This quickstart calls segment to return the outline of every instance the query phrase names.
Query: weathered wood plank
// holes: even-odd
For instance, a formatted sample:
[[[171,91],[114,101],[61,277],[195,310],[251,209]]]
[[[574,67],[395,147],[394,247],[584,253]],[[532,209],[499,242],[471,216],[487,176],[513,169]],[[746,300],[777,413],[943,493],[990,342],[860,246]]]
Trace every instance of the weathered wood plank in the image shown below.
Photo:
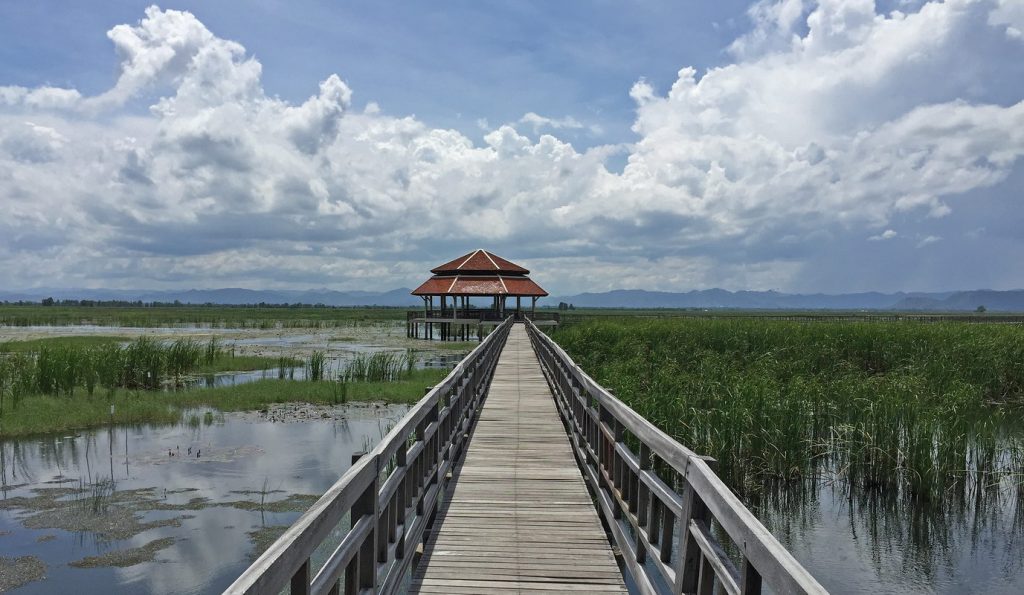
[[[515,324],[504,347],[462,465],[455,470],[454,488],[439,512],[438,525],[412,578],[411,593],[541,593],[550,592],[627,593],[623,580],[563,428],[552,395],[523,326]]]

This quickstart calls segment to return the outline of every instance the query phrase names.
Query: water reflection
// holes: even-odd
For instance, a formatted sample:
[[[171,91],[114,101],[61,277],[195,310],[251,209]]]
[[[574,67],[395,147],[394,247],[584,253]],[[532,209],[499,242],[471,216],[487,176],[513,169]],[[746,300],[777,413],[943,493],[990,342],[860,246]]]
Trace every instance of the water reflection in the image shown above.
[[[271,423],[254,413],[213,414],[198,411],[199,424],[121,427],[0,443],[0,556],[36,556],[47,564],[46,580],[27,584],[16,593],[109,593],[200,593],[221,591],[247,566],[254,552],[249,533],[267,526],[286,526],[300,515],[300,506],[275,505],[294,497],[305,508],[304,494],[313,499],[324,491],[350,466],[351,454],[377,442],[407,408],[353,405],[325,410],[326,419],[303,419],[302,423]],[[119,555],[132,548],[160,545],[165,537],[174,541],[154,553],[152,561],[120,567],[106,565],[84,568],[68,566],[96,556]]]
[[[1014,484],[1007,480],[991,484],[965,482],[947,490],[943,499],[923,503],[896,491],[851,489],[847,482],[821,478],[769,486],[750,507],[779,540],[828,589],[837,593],[864,592],[878,593],[965,592],[1018,594],[1024,591],[1024,550],[1021,546],[1023,506]]]

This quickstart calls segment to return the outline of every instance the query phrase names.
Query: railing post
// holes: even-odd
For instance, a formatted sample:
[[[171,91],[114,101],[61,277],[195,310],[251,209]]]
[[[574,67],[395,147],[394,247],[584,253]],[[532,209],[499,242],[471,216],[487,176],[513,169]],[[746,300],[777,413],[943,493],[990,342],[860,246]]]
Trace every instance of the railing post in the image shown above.
[[[701,550],[696,540],[690,531],[691,520],[709,521],[709,515],[707,507],[687,480],[685,474],[680,478],[684,485],[682,513],[678,519],[677,525],[681,533],[681,549],[677,560],[675,593],[692,592],[697,590],[697,584],[700,573]],[[711,458],[708,465],[714,465],[715,461]]]
[[[377,556],[378,522],[379,464],[375,454],[375,458],[372,463],[375,473],[373,479],[353,504],[350,515],[352,527],[364,516],[369,515],[373,520],[372,527],[346,570],[346,582],[345,591],[346,595],[353,595],[365,589],[371,589],[376,593],[377,583]]]
[[[741,581],[742,579],[741,592],[745,595],[760,595],[762,584],[761,576],[755,568],[750,563],[748,559],[744,556],[741,573]]]
[[[292,577],[290,583],[290,595],[308,595],[310,591],[311,572],[310,569],[310,560],[306,559],[297,572]]]
[[[635,512],[638,526],[642,529],[649,529],[647,514],[648,516],[649,502],[651,496],[650,491],[645,482],[639,478],[639,474],[643,473],[651,468],[651,451],[649,446],[645,442],[640,442],[638,461],[639,467],[637,486],[637,507]],[[635,543],[637,555],[637,561],[641,563],[645,562],[647,557],[647,549],[643,546],[641,532],[637,531]]]
[[[405,554],[407,525],[406,524],[406,515],[408,504],[408,482],[409,478],[407,466],[408,447],[407,442],[403,442],[396,454],[396,473],[401,473],[401,479],[394,499],[395,507],[395,532],[400,524],[402,528],[401,533],[395,536],[396,548],[396,559],[403,559]]]

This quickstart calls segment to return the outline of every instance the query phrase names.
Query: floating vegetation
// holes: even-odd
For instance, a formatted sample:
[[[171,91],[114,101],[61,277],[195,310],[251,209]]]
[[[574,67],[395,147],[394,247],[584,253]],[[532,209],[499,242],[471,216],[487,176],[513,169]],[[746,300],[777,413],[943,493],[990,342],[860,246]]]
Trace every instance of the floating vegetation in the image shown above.
[[[89,556],[77,561],[70,562],[69,566],[80,568],[118,567],[127,567],[154,560],[158,552],[174,544],[176,539],[168,537],[154,540],[140,547],[115,550],[99,556]]]
[[[253,545],[253,549],[250,553],[250,559],[255,560],[279,538],[288,529],[289,525],[273,525],[271,526],[263,526],[256,530],[247,532],[249,538]]]
[[[35,556],[23,556],[18,558],[0,557],[0,592],[7,592],[32,582],[41,580],[45,578],[46,564]]]

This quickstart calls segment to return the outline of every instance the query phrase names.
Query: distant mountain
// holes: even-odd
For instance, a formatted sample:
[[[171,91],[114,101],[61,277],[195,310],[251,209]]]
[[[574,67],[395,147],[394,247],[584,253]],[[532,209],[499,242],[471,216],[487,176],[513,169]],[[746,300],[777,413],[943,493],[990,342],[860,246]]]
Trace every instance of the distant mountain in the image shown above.
[[[605,308],[690,308],[764,310],[891,310],[972,311],[983,305],[988,311],[1024,312],[1024,290],[999,291],[981,290],[950,292],[906,292],[888,293],[872,292],[841,294],[790,294],[771,291],[729,291],[720,289],[698,290],[679,293],[621,289],[600,293],[589,293],[545,298],[538,305],[552,307],[563,301],[578,307]],[[39,301],[47,297],[57,299],[114,300],[195,304],[320,304],[335,306],[421,307],[423,302],[406,288],[380,292],[356,291],[337,291],[325,289],[301,290],[257,290],[236,288],[170,291],[43,289],[6,292],[0,290],[0,301]]]
[[[873,292],[842,294],[789,294],[772,291],[744,291],[732,292],[720,289],[711,289],[678,293],[637,290],[616,290],[600,293],[588,293],[548,298],[547,305],[563,302],[570,303],[577,307],[606,308],[681,308],[793,310],[897,310],[972,311],[983,304],[989,311],[1024,312],[1024,290],[1002,291],[987,290],[951,292],[907,292],[887,293]]]
[[[1024,311],[1024,290],[1000,291],[990,290],[959,291],[943,298],[921,296],[902,300],[895,305],[895,309],[914,310],[974,310],[983,305],[988,311],[1011,311],[1015,312]]]

